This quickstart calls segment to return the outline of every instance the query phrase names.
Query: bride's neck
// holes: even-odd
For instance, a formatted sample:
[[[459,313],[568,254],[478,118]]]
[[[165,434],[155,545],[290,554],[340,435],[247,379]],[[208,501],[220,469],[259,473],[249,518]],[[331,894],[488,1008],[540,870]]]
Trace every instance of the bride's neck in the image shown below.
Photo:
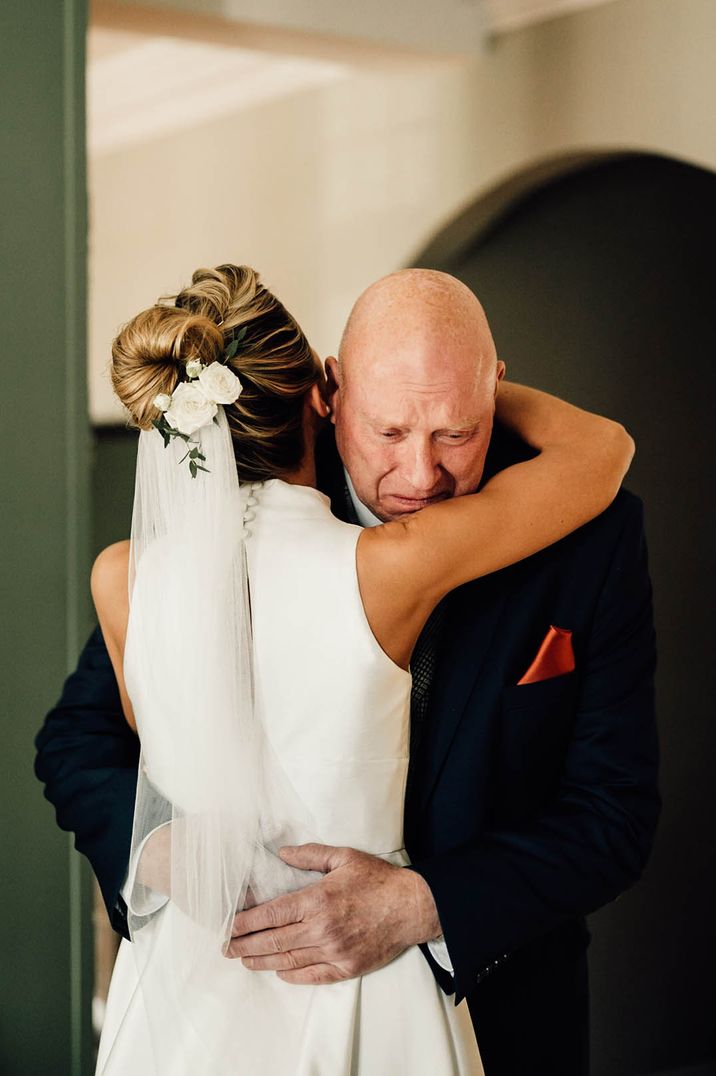
[[[284,482],[317,488],[317,479],[315,457],[315,447],[320,425],[315,412],[308,404],[308,399],[304,406],[303,429],[303,437],[305,449],[303,458],[298,468],[281,476]]]
[[[282,475],[283,480],[288,483],[312,487],[316,489],[317,483],[315,457],[315,452],[312,444],[307,450],[300,466],[293,471]]]

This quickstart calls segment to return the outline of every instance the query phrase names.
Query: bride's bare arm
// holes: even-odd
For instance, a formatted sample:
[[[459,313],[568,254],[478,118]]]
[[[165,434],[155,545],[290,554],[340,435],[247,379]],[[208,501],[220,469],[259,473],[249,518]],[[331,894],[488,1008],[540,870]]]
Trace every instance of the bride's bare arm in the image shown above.
[[[95,560],[91,575],[91,590],[99,622],[118,685],[124,716],[131,728],[136,732],[136,723],[124,680],[123,663],[129,613],[128,577],[130,542],[122,541],[105,548]],[[141,856],[134,874],[135,879],[158,895],[170,894],[172,824],[160,825],[148,836],[141,847]]]
[[[91,590],[100,626],[118,684],[124,716],[132,729],[136,731],[136,725],[131,705],[124,682],[123,667],[124,651],[129,613],[128,583],[129,541],[122,541],[107,547],[96,557],[91,576]]]
[[[504,568],[554,543],[604,511],[615,497],[635,451],[633,441],[620,424],[583,410],[540,391],[505,382],[499,388],[496,413],[499,420],[540,452],[534,459],[512,466],[494,476],[480,492],[433,505],[399,521],[363,531],[358,542],[358,572],[366,613],[379,642],[399,664],[406,665],[422,625],[432,609],[446,593],[465,582]]]

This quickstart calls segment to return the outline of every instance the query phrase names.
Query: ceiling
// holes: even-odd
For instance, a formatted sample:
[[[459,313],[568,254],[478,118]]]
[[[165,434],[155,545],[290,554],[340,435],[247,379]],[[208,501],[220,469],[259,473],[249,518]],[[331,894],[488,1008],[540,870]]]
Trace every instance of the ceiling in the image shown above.
[[[105,154],[142,142],[280,97],[346,77],[349,66],[332,61],[283,55],[204,41],[100,27],[91,27],[88,42],[87,89],[88,151],[91,157]]]
[[[88,45],[87,90],[88,151],[93,158],[281,97],[349,77],[360,65],[426,63],[447,51],[453,55],[481,49],[487,36],[515,31],[526,25],[617,0],[441,0],[413,0],[408,20],[403,7],[388,0],[364,0],[359,7],[326,0],[103,0],[93,0]]]
[[[360,4],[336,0],[92,0],[93,12],[135,13],[171,12],[173,17],[190,15],[200,19],[221,19],[247,29],[268,29],[277,32],[340,38],[350,42],[432,52],[468,54],[482,47],[486,38],[519,29],[530,24],[565,16],[577,11],[623,0],[439,0],[361,0]]]

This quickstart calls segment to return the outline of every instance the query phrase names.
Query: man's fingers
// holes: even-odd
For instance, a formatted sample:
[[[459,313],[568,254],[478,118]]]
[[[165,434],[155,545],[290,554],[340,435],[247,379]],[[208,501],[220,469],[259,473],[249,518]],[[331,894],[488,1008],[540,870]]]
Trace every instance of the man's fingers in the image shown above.
[[[301,921],[302,917],[302,902],[300,898],[303,891],[287,894],[238,913],[234,918],[232,929],[232,937],[270,929]]]
[[[247,956],[242,959],[243,964],[248,970],[263,971],[284,971],[301,969],[318,963],[323,959],[324,955],[319,949],[313,948],[291,950],[287,952],[273,955],[257,956]]]
[[[327,872],[335,869],[345,861],[347,849],[315,843],[309,843],[304,845],[294,846],[285,846],[279,849],[279,854],[282,860],[290,865],[301,869]]]
[[[318,985],[338,982],[345,978],[332,964],[314,964],[302,969],[282,971],[276,973],[279,978],[288,983],[303,985]]]
[[[310,943],[315,944],[316,939],[310,936],[310,930],[302,924],[292,924],[285,927],[244,935],[232,937],[227,950],[227,955],[231,957],[249,957],[271,955],[288,952],[293,949],[299,949]]]

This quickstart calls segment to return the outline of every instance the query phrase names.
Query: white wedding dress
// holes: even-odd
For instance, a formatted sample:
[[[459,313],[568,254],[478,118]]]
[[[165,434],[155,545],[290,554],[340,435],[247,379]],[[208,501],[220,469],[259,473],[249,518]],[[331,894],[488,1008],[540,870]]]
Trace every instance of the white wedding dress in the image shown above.
[[[350,846],[404,865],[403,810],[408,758],[411,677],[383,653],[366,620],[357,580],[355,554],[360,528],[340,522],[331,513],[328,499],[316,490],[273,479],[260,486],[247,549],[258,697],[270,742],[291,784],[311,812],[315,839],[330,845]],[[412,947],[384,967],[358,978],[324,986],[287,985],[272,972],[248,971],[239,960],[219,959],[211,986],[176,1039],[174,1056],[157,1066],[131,942],[122,941],[111,985],[99,1053],[98,1072],[110,1076],[317,1076],[479,1076],[483,1071],[467,1007],[442,994],[420,949]],[[134,677],[135,652],[130,618],[125,660],[126,683],[142,733],[144,766],[159,788],[165,787],[171,776],[162,772],[172,753],[143,707],[142,685]],[[168,921],[182,913],[167,902],[144,929],[153,932],[153,960],[170,974],[171,953],[162,952],[162,938]],[[221,1042],[220,1059],[207,1062],[206,1041]]]

